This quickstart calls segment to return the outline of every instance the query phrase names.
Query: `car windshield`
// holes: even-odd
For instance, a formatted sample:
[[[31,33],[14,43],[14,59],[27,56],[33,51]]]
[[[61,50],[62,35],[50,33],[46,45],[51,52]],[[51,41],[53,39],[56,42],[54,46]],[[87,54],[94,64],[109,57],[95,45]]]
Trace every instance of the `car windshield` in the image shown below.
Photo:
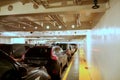
[[[44,57],[49,58],[51,54],[51,48],[48,48],[44,47],[46,48],[42,47],[36,47],[34,48],[30,48],[27,52],[25,56],[28,57],[40,57],[38,58],[42,57],[40,58]]]
[[[67,44],[57,44],[64,50],[68,49],[67,48]]]

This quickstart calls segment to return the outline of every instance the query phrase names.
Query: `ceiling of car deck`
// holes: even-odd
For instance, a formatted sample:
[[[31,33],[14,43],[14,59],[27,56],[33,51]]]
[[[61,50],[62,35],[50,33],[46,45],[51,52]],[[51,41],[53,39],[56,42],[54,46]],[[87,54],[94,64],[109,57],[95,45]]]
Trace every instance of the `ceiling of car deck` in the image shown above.
[[[98,5],[100,5],[100,8],[96,9],[92,9],[92,5],[94,5],[94,1],[96,0],[4,0],[0,0],[0,8],[1,8],[0,12],[5,11],[1,9],[3,8],[1,7],[7,6],[6,10],[12,13],[12,11],[16,11],[14,9],[16,6],[12,6],[18,2],[22,3],[23,6],[28,4],[32,4],[34,5],[30,5],[34,8],[32,9],[37,9],[41,8],[40,6],[44,7],[45,9],[49,9],[53,10],[61,8],[60,9],[62,10],[63,8],[63,11],[57,10],[54,12],[45,12],[39,13],[41,12],[35,13],[11,14],[3,15],[3,13],[0,17],[0,31],[4,32],[5,31],[23,31],[27,32],[42,31],[57,31],[74,30],[83,30],[92,29],[97,23],[103,14],[105,13],[106,9],[105,5],[102,5],[108,2],[108,0],[98,0]],[[82,10],[81,7],[79,11],[79,7],[76,11],[72,10],[77,7],[74,6],[80,7],[78,6],[82,6],[83,8]],[[67,11],[64,11],[64,8],[69,9],[71,8],[71,10]],[[86,6],[90,8],[87,10]],[[85,37],[84,35],[83,39]],[[20,5],[16,5],[18,6]],[[10,11],[9,9],[10,7]],[[24,8],[23,9],[24,11]]]

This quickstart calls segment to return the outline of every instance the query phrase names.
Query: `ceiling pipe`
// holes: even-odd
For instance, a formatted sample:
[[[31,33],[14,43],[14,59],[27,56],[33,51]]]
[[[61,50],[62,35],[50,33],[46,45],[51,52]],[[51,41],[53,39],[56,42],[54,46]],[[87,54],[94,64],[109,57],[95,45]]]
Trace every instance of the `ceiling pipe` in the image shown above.
[[[62,21],[58,15],[50,15],[50,17],[60,25],[64,27],[66,27],[64,21],[63,23],[63,19]]]
[[[94,6],[92,6],[93,9],[97,9],[101,6],[98,5],[98,0],[93,0]]]
[[[50,15],[47,16],[52,20],[49,22],[54,26],[55,26],[60,24],[56,21],[55,22],[54,18]],[[53,23],[51,23],[51,22],[52,22]]]
[[[62,25],[62,26],[66,27],[67,26],[60,16],[59,15],[55,15],[57,19]]]
[[[69,2],[70,1],[72,0],[68,0],[64,1],[66,0],[56,1],[62,5],[57,4],[55,5],[50,5],[51,3],[50,4],[48,0],[40,0],[41,4],[47,9],[48,8],[56,8],[69,6],[80,5],[81,4],[81,0],[73,0],[73,3],[72,4],[68,4]]]

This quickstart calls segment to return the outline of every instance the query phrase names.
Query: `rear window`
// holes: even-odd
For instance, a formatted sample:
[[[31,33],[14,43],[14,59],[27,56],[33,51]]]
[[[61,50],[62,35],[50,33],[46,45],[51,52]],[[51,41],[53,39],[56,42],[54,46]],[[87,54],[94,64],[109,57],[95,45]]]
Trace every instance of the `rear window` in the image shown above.
[[[15,58],[20,58],[25,52],[25,46],[21,44],[20,46],[20,44],[16,45],[18,44],[14,45],[16,44],[12,45],[13,49],[13,54]]]
[[[25,55],[27,57],[44,57],[49,58],[51,55],[51,48],[48,48],[44,47],[46,48],[42,47],[36,47],[34,48],[30,48]]]
[[[57,54],[59,53],[61,49],[59,47],[55,47],[53,50],[54,53]]]
[[[68,49],[67,48],[67,44],[57,44],[64,50]]]

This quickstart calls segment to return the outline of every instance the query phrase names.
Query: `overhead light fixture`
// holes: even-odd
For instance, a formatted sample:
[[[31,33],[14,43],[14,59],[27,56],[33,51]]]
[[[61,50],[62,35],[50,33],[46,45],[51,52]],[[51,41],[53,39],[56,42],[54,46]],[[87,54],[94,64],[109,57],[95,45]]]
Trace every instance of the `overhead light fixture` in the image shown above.
[[[75,25],[72,25],[72,28],[75,28]]]
[[[35,27],[35,29],[38,29],[38,27]]]
[[[26,29],[26,27],[23,27],[23,29]]]
[[[49,29],[50,27],[51,26],[46,26],[46,29]]]
[[[63,28],[61,27],[63,26],[59,26],[59,29]]]
[[[94,4],[95,5],[91,7],[94,9],[98,9],[100,6],[98,4],[98,0],[93,0]]]

